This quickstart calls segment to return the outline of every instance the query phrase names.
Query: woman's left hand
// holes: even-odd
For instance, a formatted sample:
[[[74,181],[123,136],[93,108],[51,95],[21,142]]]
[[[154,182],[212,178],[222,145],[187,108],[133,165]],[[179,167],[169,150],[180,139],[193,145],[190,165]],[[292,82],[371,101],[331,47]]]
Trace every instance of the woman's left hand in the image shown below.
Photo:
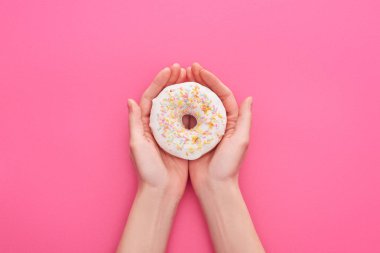
[[[149,126],[150,111],[152,106],[152,99],[156,97],[161,91],[165,87],[172,84],[184,82],[186,78],[186,70],[178,64],[173,64],[170,68],[166,67],[158,73],[149,87],[145,91],[140,102],[140,106],[132,99],[128,99],[130,131],[130,145],[133,161],[138,172],[140,181],[140,186],[150,186],[174,195],[178,198],[182,197],[188,178],[188,161],[173,156],[167,153],[157,145]]]

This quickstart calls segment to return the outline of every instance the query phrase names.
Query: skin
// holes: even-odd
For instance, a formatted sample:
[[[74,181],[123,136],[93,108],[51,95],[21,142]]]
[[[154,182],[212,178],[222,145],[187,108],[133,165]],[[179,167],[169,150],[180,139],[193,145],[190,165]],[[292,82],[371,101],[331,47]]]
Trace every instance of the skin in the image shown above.
[[[139,175],[139,186],[121,239],[117,251],[119,253],[165,252],[167,241],[178,204],[183,195],[188,179],[190,179],[206,218],[216,252],[265,252],[255,230],[247,208],[239,188],[238,179],[240,165],[249,144],[251,121],[251,111],[252,97],[246,98],[239,108],[231,91],[213,74],[195,62],[190,68],[181,68],[179,64],[175,64],[160,71],[142,96],[140,105],[130,99],[128,103],[129,113],[131,156]],[[226,109],[227,115],[227,125],[224,137],[215,149],[195,161],[188,161],[172,156],[161,149],[155,141],[149,126],[149,117],[153,99],[168,85],[186,81],[194,81],[206,86],[215,92],[221,99]],[[192,119],[186,118],[184,123],[190,128],[196,124]]]

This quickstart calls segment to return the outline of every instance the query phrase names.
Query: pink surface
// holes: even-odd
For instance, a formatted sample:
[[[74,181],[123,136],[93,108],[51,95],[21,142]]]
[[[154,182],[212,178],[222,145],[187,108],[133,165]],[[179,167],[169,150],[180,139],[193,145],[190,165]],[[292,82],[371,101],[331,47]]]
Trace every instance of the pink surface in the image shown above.
[[[379,236],[380,232],[380,73],[379,1],[329,0],[310,1],[296,0],[222,1],[130,1],[120,0],[88,1],[3,1],[0,6],[0,252],[114,252],[135,193],[136,177],[128,156],[127,98],[138,99],[153,77],[161,68],[177,61],[184,66],[196,60],[216,73],[234,92],[239,101],[251,94],[254,99],[253,140],[242,168],[240,178],[242,191],[259,233],[268,252],[380,252]],[[211,252],[212,248],[205,223],[190,184],[179,208],[168,247],[168,252]]]

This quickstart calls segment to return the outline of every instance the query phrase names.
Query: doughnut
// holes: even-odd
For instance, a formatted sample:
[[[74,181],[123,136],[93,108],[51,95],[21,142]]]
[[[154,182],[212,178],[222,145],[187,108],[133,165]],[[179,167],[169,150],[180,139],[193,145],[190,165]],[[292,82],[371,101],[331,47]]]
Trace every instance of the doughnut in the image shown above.
[[[224,135],[227,121],[226,111],[220,98],[212,91],[208,88],[196,82],[186,82],[184,83],[176,84],[165,87],[152,101],[152,105],[149,125],[152,131],[154,137],[159,146],[168,153],[174,156],[189,160],[193,160],[197,159],[211,150],[218,144]],[[187,129],[183,124],[182,119],[184,115],[192,115],[196,120],[196,124],[192,129]]]

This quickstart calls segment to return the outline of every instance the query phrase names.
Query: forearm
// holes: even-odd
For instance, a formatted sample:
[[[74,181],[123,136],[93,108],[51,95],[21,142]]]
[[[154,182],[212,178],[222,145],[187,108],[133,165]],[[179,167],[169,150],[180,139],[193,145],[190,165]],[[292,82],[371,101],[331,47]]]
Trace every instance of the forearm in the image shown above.
[[[265,252],[255,230],[247,208],[240,191],[237,180],[231,180],[229,181],[205,182],[201,187],[201,189],[196,190],[208,223],[209,228],[216,252],[220,253],[229,252],[241,253],[250,252],[254,253],[259,252]]]
[[[179,201],[177,197],[169,194],[164,190],[157,189],[150,186],[142,185],[139,188],[129,214],[128,220],[117,251],[119,253],[142,253],[146,252],[153,253],[159,252],[157,253],[165,252],[166,245],[174,215]]]

